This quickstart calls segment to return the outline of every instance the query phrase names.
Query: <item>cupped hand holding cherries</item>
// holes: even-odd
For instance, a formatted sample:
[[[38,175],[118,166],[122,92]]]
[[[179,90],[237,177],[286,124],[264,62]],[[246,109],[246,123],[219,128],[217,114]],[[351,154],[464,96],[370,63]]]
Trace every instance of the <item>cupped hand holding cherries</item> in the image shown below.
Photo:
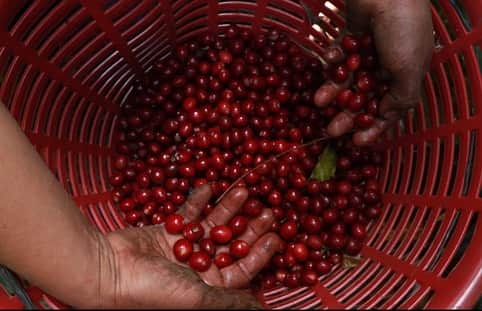
[[[180,213],[167,215],[164,225],[165,232],[163,240],[167,242],[167,247],[172,247],[172,251],[166,250],[169,259],[188,266],[193,270],[199,273],[201,278],[209,285],[220,287],[239,288],[246,287],[255,276],[269,261],[274,254],[280,250],[281,240],[276,234],[269,232],[272,223],[274,219],[272,211],[266,207],[257,218],[251,219],[237,215],[248,197],[247,189],[241,188],[235,188],[226,194],[209,215],[202,219],[201,214],[204,207],[212,196],[211,188],[207,185],[202,185],[194,191],[180,209]]]
[[[351,134],[329,139],[326,132],[336,132],[332,121],[348,111],[355,128],[366,129],[372,126],[378,113],[379,98],[387,92],[387,85],[374,74],[378,67],[372,37],[344,36],[341,45],[347,57],[332,55],[330,66],[325,67],[315,58],[306,54],[285,35],[274,29],[258,36],[238,26],[229,26],[217,37],[206,35],[179,46],[167,58],[157,61],[144,80],[136,82],[131,100],[123,106],[115,136],[115,147],[118,154],[112,161],[113,198],[125,215],[126,221],[133,226],[163,225],[172,245],[171,259],[198,272],[206,283],[217,286],[243,287],[254,277],[267,289],[281,283],[289,287],[315,284],[321,276],[343,261],[343,256],[356,256],[360,254],[370,221],[381,214],[380,187],[376,179],[382,160],[380,153],[368,147],[359,147],[353,144]],[[328,79],[337,82],[326,84],[318,90]]]

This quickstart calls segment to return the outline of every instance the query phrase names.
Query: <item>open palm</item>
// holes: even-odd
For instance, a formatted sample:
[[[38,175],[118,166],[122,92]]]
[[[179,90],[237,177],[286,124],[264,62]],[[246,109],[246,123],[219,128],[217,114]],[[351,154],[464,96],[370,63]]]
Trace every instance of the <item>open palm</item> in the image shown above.
[[[239,238],[251,245],[250,253],[245,257],[222,269],[218,269],[214,264],[205,272],[196,273],[175,259],[172,249],[174,244],[181,236],[168,234],[163,225],[140,228],[131,228],[106,235],[106,242],[102,244],[109,255],[101,257],[102,280],[100,289],[105,300],[101,305],[113,305],[118,307],[175,308],[249,308],[260,307],[254,297],[247,291],[241,289],[246,287],[254,276],[263,268],[280,246],[281,241],[278,236],[272,233],[267,233],[273,220],[272,210],[265,209],[260,216],[249,223],[248,228]],[[239,211],[247,197],[247,190],[240,188],[236,188],[229,192],[208,216],[201,223],[207,234],[213,226],[225,224]],[[186,222],[197,220],[212,194],[209,186],[200,186],[189,198],[180,211],[184,216]]]

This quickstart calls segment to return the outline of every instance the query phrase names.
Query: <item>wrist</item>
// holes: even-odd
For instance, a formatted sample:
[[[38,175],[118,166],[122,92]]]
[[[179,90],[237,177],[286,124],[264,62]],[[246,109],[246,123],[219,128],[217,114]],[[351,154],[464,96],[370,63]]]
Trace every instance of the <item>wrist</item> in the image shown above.
[[[86,257],[86,265],[83,273],[79,273],[77,280],[77,285],[78,291],[73,292],[66,302],[70,305],[79,308],[97,309],[108,306],[112,306],[115,301],[115,275],[117,275],[114,254],[108,240],[105,235],[95,230],[91,232],[90,252]]]
[[[90,227],[85,234],[86,237],[83,244],[82,258],[73,258],[65,260],[72,260],[73,264],[71,270],[59,269],[56,275],[41,279],[37,285],[46,292],[68,305],[78,308],[99,308],[108,304],[113,296],[110,292],[110,287],[112,271],[106,268],[110,266],[113,258],[110,246],[105,236],[94,228]]]

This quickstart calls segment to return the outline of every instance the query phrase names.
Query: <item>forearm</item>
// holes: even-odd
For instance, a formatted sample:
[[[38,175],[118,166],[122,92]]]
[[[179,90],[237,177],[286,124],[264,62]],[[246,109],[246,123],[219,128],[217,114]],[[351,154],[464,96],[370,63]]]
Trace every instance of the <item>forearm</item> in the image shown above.
[[[0,238],[1,242],[0,255],[0,263],[7,266],[46,291],[69,303],[76,304],[79,299],[91,297],[96,288],[98,258],[97,254],[98,234],[84,219],[78,209],[59,183],[54,177],[4,106],[0,102],[0,173],[0,203]],[[88,286],[78,286],[83,283]],[[83,289],[90,291],[82,293]]]

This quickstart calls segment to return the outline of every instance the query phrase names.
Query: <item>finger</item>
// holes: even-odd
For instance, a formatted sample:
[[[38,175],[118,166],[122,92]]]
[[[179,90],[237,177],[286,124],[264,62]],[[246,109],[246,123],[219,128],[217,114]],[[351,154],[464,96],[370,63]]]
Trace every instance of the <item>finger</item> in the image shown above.
[[[281,240],[275,233],[267,233],[260,238],[254,245],[247,256],[239,260],[233,264],[221,270],[225,285],[231,288],[241,288],[247,286],[254,277],[271,259],[274,254],[280,250]]]
[[[248,243],[249,245],[253,245],[262,235],[269,231],[274,220],[274,216],[272,210],[265,208],[262,212],[257,218],[249,222],[246,230],[238,239],[242,240]]]
[[[245,232],[235,239],[242,240],[246,242],[250,245],[252,245],[264,234],[269,231],[274,220],[274,216],[271,209],[265,208],[262,212],[257,218],[249,222]],[[218,252],[229,252],[229,246],[223,246],[218,248]]]
[[[393,120],[382,120],[378,119],[372,127],[366,130],[357,132],[353,136],[353,140],[354,144],[360,146],[364,146],[369,145],[375,143],[378,137],[392,124],[397,121]]]
[[[418,102],[420,92],[420,88],[415,85],[407,86],[401,86],[397,83],[393,83],[390,87],[389,91],[382,99],[380,103],[380,115],[387,119],[394,119],[394,115],[403,113],[403,112],[415,107]]]
[[[334,117],[334,118],[330,123],[327,128],[327,132],[330,136],[334,137],[338,137],[348,132],[353,129],[354,125],[353,115],[351,112],[347,111],[342,111]]]
[[[198,219],[201,214],[204,207],[205,207],[212,195],[212,190],[209,184],[205,184],[196,188],[193,192],[188,198],[182,208],[180,212],[184,217],[187,222],[193,221]]]
[[[343,89],[346,88],[346,84],[338,84],[331,81],[328,81],[319,88],[316,92],[314,98],[315,105],[319,107],[324,107],[331,103],[336,97],[339,92]]]
[[[209,228],[219,225],[226,224],[232,217],[236,215],[243,205],[246,200],[248,196],[248,191],[244,188],[240,188],[238,187],[233,189],[228,193],[226,195],[207,217],[204,221],[204,224]]]

